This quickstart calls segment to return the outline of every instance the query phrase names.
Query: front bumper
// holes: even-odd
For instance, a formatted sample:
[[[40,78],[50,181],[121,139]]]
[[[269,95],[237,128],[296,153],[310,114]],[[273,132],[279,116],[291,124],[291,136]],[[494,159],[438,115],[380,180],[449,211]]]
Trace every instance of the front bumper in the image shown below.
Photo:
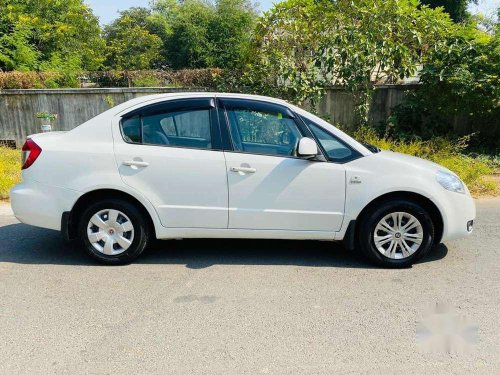
[[[36,182],[25,182],[15,186],[10,192],[11,206],[16,218],[23,223],[39,227],[56,230],[61,230],[61,219],[63,212],[71,210],[81,193],[73,190],[48,185]]]
[[[473,225],[476,215],[476,210],[473,198],[468,194],[461,194],[452,192],[448,192],[447,199],[440,203],[440,208],[443,219],[443,235],[441,241],[448,241],[466,237],[472,233]]]

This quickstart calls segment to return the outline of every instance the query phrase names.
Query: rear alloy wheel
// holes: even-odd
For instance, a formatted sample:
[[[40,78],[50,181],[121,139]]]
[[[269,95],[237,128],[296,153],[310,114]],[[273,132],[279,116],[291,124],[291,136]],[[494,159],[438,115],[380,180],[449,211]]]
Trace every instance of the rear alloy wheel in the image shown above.
[[[358,243],[365,256],[375,264],[390,267],[405,267],[409,266],[426,254],[431,249],[434,235],[434,226],[432,220],[426,210],[416,203],[402,200],[395,200],[386,202],[364,215],[360,222],[358,234]]]
[[[126,251],[132,244],[134,236],[134,228],[132,222],[123,212],[113,209],[106,209],[98,212],[91,217],[88,223],[87,230],[87,236],[89,241],[96,250],[104,255],[113,256],[119,255]]]
[[[83,213],[78,230],[85,249],[87,253],[102,263],[107,264],[126,264],[131,262],[139,256],[146,247],[149,237],[147,224],[140,210],[128,202],[116,199],[111,199],[99,202],[92,205]]]

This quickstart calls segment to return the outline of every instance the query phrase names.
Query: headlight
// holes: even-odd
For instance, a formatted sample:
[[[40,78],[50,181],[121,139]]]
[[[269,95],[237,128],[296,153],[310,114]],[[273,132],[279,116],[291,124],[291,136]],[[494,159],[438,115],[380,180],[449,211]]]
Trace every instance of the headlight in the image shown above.
[[[447,190],[459,193],[465,194],[465,188],[463,182],[459,178],[452,174],[444,171],[438,171],[436,174],[436,178],[437,182]]]

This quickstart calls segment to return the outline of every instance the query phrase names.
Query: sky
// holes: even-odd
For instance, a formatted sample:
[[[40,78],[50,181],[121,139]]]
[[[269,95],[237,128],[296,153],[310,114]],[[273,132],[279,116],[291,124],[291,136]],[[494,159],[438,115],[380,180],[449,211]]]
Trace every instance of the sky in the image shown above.
[[[84,1],[93,8],[95,14],[99,17],[101,24],[107,24],[118,16],[118,11],[127,9],[131,7],[138,6],[148,7],[149,0],[86,0]],[[500,4],[500,0],[479,0],[477,5],[471,5],[470,10],[475,13],[480,12],[487,15],[494,14],[495,10]],[[279,0],[260,0],[259,2],[261,10],[269,10],[274,2],[279,2]]]

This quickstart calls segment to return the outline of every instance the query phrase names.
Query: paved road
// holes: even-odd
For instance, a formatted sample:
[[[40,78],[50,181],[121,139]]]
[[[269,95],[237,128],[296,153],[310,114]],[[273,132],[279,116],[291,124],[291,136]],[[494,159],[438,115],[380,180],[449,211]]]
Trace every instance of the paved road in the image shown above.
[[[137,264],[121,267],[98,266],[60,239],[58,233],[19,224],[7,211],[0,212],[0,374],[47,374],[51,373],[122,374],[158,373],[167,374],[284,374],[383,373],[500,373],[500,200],[479,200],[476,231],[469,239],[437,247],[432,255],[410,269],[390,270],[372,268],[344,250],[323,242],[255,241],[168,241],[155,246]],[[457,315],[466,319],[473,336],[477,325],[478,342],[462,353],[452,345],[451,353],[430,351],[416,340],[416,331],[428,308],[436,304],[446,303],[454,308]]]

